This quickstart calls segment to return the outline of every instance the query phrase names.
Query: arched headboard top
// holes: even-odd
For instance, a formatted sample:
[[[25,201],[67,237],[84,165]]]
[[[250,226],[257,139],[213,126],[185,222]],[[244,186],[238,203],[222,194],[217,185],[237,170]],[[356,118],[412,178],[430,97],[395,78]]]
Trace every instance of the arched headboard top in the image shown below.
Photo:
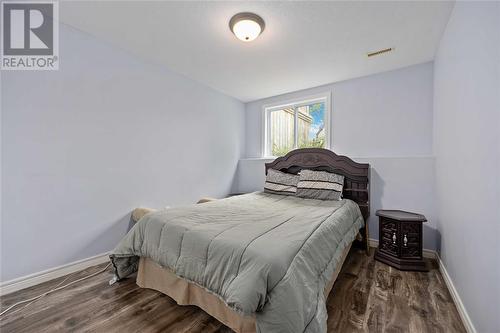
[[[331,150],[319,148],[305,148],[293,150],[284,156],[276,158],[274,161],[265,164],[266,174],[269,168],[295,174],[304,169],[333,172],[345,176],[344,182],[343,197],[355,201],[359,206],[365,220],[368,219],[370,212],[370,195],[369,191],[370,175],[370,165],[366,163],[359,163],[346,156],[338,155]]]
[[[328,171],[327,168],[337,170],[337,173],[341,174],[347,177],[368,177],[370,165],[365,163],[358,163],[346,156],[338,155],[331,150],[319,148],[303,148],[293,150],[284,156],[276,158],[273,162],[266,163],[266,175],[269,168],[279,170],[290,173],[298,173],[300,170],[305,169],[318,170],[319,167],[323,170]]]

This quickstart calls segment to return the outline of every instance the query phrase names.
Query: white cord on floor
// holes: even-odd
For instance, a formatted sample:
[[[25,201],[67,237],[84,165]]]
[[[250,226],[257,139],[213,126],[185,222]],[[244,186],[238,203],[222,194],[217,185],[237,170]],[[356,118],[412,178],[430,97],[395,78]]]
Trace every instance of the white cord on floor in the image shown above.
[[[10,315],[14,315],[13,314],[23,310],[30,305],[39,300],[43,298],[46,294],[44,295],[42,295],[38,298],[36,298],[24,306],[10,313]],[[60,282],[53,288],[56,288],[60,286],[66,282],[69,279],[70,275],[69,275]],[[5,312],[10,310],[6,308]],[[15,305],[11,306],[14,307]],[[4,313],[3,311],[2,314]]]
[[[23,309],[31,304],[35,301],[51,293],[65,288],[76,283],[97,275],[104,272],[109,268],[111,264],[108,264],[106,267],[99,271],[71,282],[65,285],[61,286],[58,286],[61,284],[69,278],[69,276],[60,283],[57,286],[50,290],[44,293],[32,298],[18,302],[10,306],[6,309],[0,313],[0,316],[2,316],[13,308],[19,305],[30,302],[30,303],[26,305]]]

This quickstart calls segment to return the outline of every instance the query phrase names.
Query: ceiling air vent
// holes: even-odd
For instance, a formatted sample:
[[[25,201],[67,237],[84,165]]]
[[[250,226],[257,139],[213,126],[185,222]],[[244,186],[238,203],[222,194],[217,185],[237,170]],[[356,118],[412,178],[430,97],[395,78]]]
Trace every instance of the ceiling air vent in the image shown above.
[[[372,57],[388,53],[389,52],[394,51],[394,48],[385,48],[387,49],[383,49],[376,51],[368,53],[367,52],[367,57]]]

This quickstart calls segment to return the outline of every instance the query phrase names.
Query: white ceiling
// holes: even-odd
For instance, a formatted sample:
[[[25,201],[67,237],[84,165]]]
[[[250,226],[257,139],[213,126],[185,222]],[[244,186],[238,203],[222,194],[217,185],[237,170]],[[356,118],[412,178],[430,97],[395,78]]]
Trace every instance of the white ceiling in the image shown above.
[[[64,22],[120,47],[148,61],[164,65],[170,69],[246,102],[293,91],[394,69],[432,60],[453,6],[453,2],[309,2],[198,2],[93,1],[89,2],[60,2],[60,18]],[[258,13],[265,20],[266,29],[258,39],[250,43],[241,42],[229,31],[228,22],[231,16],[243,10]],[[365,53],[388,47],[395,47],[395,52],[368,59]]]

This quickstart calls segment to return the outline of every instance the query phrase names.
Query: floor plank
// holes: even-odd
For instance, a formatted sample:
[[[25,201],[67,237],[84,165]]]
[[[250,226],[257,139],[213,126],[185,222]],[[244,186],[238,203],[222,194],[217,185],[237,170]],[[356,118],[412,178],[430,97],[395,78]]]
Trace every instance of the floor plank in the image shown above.
[[[21,305],[0,318],[0,329],[1,333],[14,332],[141,332],[228,333],[232,331],[195,306],[179,306],[170,298],[156,291],[138,288],[133,278],[108,286],[111,275],[111,267],[106,272],[77,283],[65,289],[46,296],[25,308]],[[352,249],[327,301],[328,317],[328,332],[466,332],[456,308],[435,262],[430,262],[432,269],[428,272],[403,272],[376,261],[370,256],[357,249]],[[103,264],[1,297],[0,306],[2,310],[18,301],[35,296],[53,288],[67,278],[65,284],[103,269],[107,264]]]

